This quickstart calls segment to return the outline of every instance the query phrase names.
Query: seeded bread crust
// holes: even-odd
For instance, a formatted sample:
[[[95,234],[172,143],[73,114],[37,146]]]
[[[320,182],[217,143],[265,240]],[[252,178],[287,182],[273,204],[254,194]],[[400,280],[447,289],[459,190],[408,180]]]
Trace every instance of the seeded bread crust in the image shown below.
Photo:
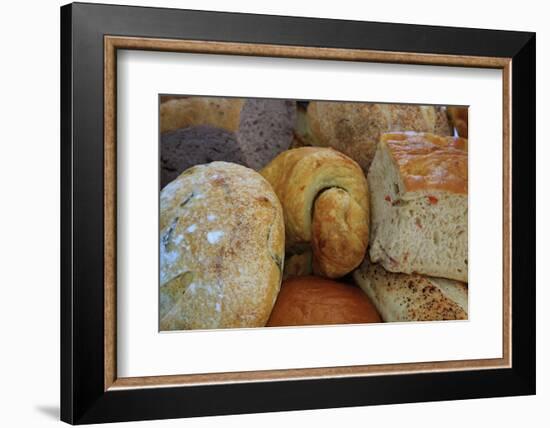
[[[377,152],[368,174],[368,181],[371,192],[370,204],[371,212],[370,258],[372,262],[379,263],[387,270],[392,272],[417,273],[468,282],[468,200],[467,141],[459,138],[434,136],[429,134],[407,132],[386,134],[382,136]]]
[[[165,187],[168,183],[175,179],[184,171],[193,166],[218,161],[224,161],[246,165],[246,159],[242,149],[232,132],[216,127],[205,125],[199,125],[179,129],[161,134],[161,188]]]
[[[215,162],[188,169],[161,191],[160,202],[160,330],[170,330],[257,327],[264,326],[275,302],[280,287],[284,257],[284,224],[282,208],[269,183],[259,174],[249,168],[226,162]]]
[[[353,274],[355,282],[360,286],[374,304],[385,322],[460,320],[468,320],[468,290],[467,285],[461,282],[415,274],[410,275],[388,272],[378,265],[365,262]]]
[[[307,130],[301,132],[308,135],[301,138],[310,144],[325,147],[331,147],[345,154],[355,160],[363,169],[367,173],[375,153],[381,135],[386,132],[401,131],[409,131],[439,133],[449,136],[450,130],[442,107],[407,105],[400,105],[340,102],[314,101],[309,103],[307,111]]]

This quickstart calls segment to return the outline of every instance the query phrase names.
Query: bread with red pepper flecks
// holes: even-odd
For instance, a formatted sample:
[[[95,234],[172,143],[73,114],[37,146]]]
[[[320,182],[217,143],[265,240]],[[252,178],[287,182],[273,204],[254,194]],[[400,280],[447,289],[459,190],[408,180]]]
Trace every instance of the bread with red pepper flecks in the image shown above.
[[[416,273],[468,282],[468,163],[467,140],[457,137],[443,137],[426,133],[401,132],[383,134],[368,175],[368,183],[371,194],[370,203],[371,214],[370,261],[381,264],[386,270],[393,272]]]

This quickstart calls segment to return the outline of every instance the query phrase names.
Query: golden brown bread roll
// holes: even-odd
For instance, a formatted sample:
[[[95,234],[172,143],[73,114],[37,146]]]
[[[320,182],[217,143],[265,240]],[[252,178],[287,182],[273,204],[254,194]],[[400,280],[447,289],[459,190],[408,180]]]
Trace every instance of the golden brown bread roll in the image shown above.
[[[348,157],[330,148],[310,147],[303,147],[282,152],[260,172],[272,185],[283,206],[285,221],[286,247],[290,253],[303,253],[303,247],[311,245],[313,256],[313,269],[316,274],[333,278],[345,275],[359,265],[364,257],[368,242],[369,230],[369,206],[367,181],[359,165]]]
[[[363,291],[357,287],[313,276],[296,277],[283,281],[279,295],[268,322],[267,326],[271,327],[280,326],[293,326],[316,325],[374,323],[381,322],[380,317],[374,306]]]
[[[358,162],[366,173],[373,159],[380,136],[383,132],[398,131],[430,132],[448,136],[450,131],[444,110],[440,107],[411,105],[387,104],[376,104],[352,102],[336,102],[316,101],[309,104],[307,112],[307,132],[302,131],[302,140],[307,141],[312,145],[335,148]]]
[[[160,330],[167,330],[251,327],[265,326],[280,287],[284,254],[284,225],[282,208],[270,185],[260,174],[246,167],[225,162],[215,162],[188,169],[161,191],[160,202]]]
[[[160,108],[160,128],[161,132],[170,131],[191,126],[204,125],[209,125],[224,129],[232,132],[236,132],[239,126],[241,110],[245,100],[241,98],[196,97],[190,97],[186,98],[177,98],[161,103]]]

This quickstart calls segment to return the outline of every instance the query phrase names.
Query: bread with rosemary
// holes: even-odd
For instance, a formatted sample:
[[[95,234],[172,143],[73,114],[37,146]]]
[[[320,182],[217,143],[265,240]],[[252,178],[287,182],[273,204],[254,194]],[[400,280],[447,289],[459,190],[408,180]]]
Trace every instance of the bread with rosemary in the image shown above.
[[[264,326],[270,314],[280,288],[284,255],[284,223],[281,205],[271,186],[260,174],[246,167],[226,162],[215,162],[188,169],[163,189],[160,196],[160,330],[169,330],[227,328]]]

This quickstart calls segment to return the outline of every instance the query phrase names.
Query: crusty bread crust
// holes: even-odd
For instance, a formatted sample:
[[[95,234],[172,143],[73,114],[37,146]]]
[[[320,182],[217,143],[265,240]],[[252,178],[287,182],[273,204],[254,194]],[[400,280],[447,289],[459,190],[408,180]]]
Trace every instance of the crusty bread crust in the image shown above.
[[[268,322],[267,327],[286,326],[374,323],[382,321],[375,308],[366,295],[361,289],[353,285],[345,284],[322,278],[311,276],[296,277],[283,281],[279,295]]]
[[[429,277],[416,274],[411,275],[388,272],[378,265],[365,262],[353,275],[356,282],[369,297],[385,322],[410,321],[464,320],[468,318],[468,290],[467,285],[461,282]]]
[[[406,192],[436,190],[460,194],[468,194],[468,163],[467,140],[459,137],[439,136],[427,133],[400,132],[382,134],[380,142],[380,149],[389,151],[400,172]]]
[[[368,242],[369,218],[368,187],[365,176],[357,163],[343,154],[329,148],[303,147],[282,152],[260,172],[272,185],[283,206],[285,219],[286,247],[291,253],[296,246],[312,244],[314,273],[333,278],[345,275],[359,265],[364,256]]]
[[[416,273],[468,282],[468,213],[466,140],[449,137],[439,137],[428,134],[402,133],[383,134],[377,153],[368,174],[369,188],[371,192],[370,205],[371,210],[370,261],[381,264],[386,270],[393,272]]]
[[[160,128],[161,132],[170,131],[191,126],[204,125],[209,125],[224,129],[235,133],[239,127],[241,111],[245,101],[244,99],[240,98],[198,97],[189,97],[187,98],[177,98],[161,103],[160,108]]]
[[[311,144],[326,147],[331,147],[345,154],[355,160],[367,172],[374,156],[381,134],[385,132],[400,131],[408,131],[442,133],[449,134],[449,127],[439,107],[428,106],[339,102],[313,101],[309,103],[307,112],[308,122],[308,129]]]
[[[269,316],[280,287],[284,254],[284,225],[282,208],[270,185],[261,175],[246,167],[225,162],[215,162],[188,169],[163,189],[160,198],[160,330],[169,330],[248,327],[264,326]]]

